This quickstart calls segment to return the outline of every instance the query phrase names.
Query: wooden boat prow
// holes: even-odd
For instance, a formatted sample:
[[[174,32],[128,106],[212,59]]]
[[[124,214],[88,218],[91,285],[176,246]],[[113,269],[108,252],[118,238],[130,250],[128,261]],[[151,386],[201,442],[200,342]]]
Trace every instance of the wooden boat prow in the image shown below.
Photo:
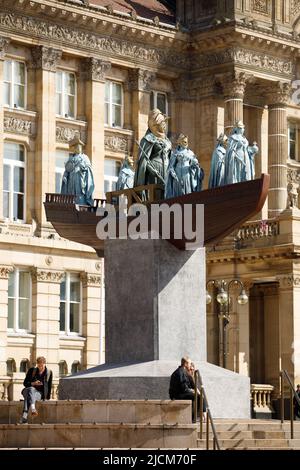
[[[260,179],[225,186],[193,193],[183,196],[166,200],[156,200],[154,204],[166,204],[170,206],[174,204],[191,205],[193,213],[193,224],[197,205],[204,204],[204,246],[215,244],[231,233],[262,210],[268,194],[270,176],[263,173]],[[95,207],[78,206],[75,202],[75,196],[69,196],[57,194],[46,194],[45,210],[47,218],[61,237],[93,247],[100,258],[104,253],[104,240],[98,239],[96,232],[96,227],[101,218],[96,214],[97,206],[104,205],[105,200],[96,200]],[[184,251],[190,240],[186,240],[184,236],[179,240],[174,239],[171,232],[169,242]],[[151,202],[146,205],[151,208]],[[151,187],[152,191],[158,188]],[[128,196],[133,194],[128,192]]]

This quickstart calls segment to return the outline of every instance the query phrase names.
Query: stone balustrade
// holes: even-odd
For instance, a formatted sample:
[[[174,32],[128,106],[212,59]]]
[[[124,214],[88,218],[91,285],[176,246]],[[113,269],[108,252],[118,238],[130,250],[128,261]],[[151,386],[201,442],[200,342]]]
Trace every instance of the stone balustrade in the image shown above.
[[[254,414],[254,417],[260,417],[265,418],[270,417],[271,418],[274,411],[272,406],[271,397],[273,390],[274,392],[274,388],[272,385],[262,384],[251,384],[251,390],[252,410]]]
[[[4,401],[8,401],[9,399],[9,395],[8,391],[9,387],[11,384],[11,377],[7,376],[0,376],[0,400]]]
[[[235,238],[236,242],[241,242],[249,240],[255,240],[263,238],[269,238],[273,237],[278,236],[280,231],[279,222],[273,219],[265,220],[250,222],[248,222],[240,228]]]

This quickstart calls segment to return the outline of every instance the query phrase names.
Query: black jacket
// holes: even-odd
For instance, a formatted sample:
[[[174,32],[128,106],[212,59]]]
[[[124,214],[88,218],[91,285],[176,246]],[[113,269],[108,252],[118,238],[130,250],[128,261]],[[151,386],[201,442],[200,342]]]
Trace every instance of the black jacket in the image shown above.
[[[49,400],[51,396],[52,380],[52,375],[53,377],[52,371],[47,369],[47,366],[46,368],[46,372],[44,382],[44,386],[42,395],[42,399],[45,400],[45,399]],[[31,387],[31,383],[38,379],[35,377],[38,372],[38,368],[33,367],[28,370],[28,371],[25,378],[23,383],[26,388]]]
[[[191,377],[183,366],[179,366],[174,373],[171,375],[169,393],[171,399],[179,399],[181,395],[188,393],[192,393],[190,392],[193,391],[193,386],[191,382]]]

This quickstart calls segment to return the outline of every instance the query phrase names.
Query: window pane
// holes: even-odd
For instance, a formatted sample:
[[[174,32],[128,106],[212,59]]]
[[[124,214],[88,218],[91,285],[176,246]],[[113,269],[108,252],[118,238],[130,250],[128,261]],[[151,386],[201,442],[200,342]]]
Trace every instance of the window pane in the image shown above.
[[[7,81],[11,81],[12,67],[12,62],[10,61],[5,60],[4,63],[4,80]]]
[[[24,95],[25,88],[21,85],[15,85],[14,88],[14,106],[19,107],[24,107],[25,102]]]
[[[115,127],[115,126],[120,127],[122,122],[121,120],[121,116],[122,108],[119,106],[117,106],[113,105],[112,112],[113,116],[112,117],[112,126]]]
[[[3,192],[3,214],[5,218],[9,218],[10,217],[9,210],[9,193],[7,192]]]
[[[8,297],[14,297],[14,289],[15,277],[14,273],[10,273],[12,274],[9,274],[8,285]]]
[[[75,98],[76,97],[68,95],[70,96],[67,96],[67,113],[69,117],[74,117],[75,115]]]
[[[59,93],[57,93],[56,96],[56,113],[57,115],[61,115],[62,113],[62,95]]]
[[[3,174],[4,175],[3,182],[3,189],[7,191],[9,191],[10,187],[10,166],[8,165],[4,165]]]
[[[70,73],[65,73],[65,93],[72,95],[75,95],[75,78],[74,74]]]
[[[108,101],[110,100],[110,84],[111,83],[107,82],[105,84],[105,101],[109,102]]]
[[[14,299],[8,299],[8,328],[14,328]]]
[[[73,301],[80,302],[80,281],[77,279],[72,279],[71,277],[70,282],[70,300]]]
[[[29,299],[19,299],[19,323],[18,328],[20,329],[29,330]]]
[[[61,301],[66,300],[66,293],[65,295],[66,289],[66,282],[65,280],[61,282],[60,287],[60,299]]]
[[[16,167],[14,167],[14,192],[19,192],[24,193],[24,168]]]
[[[56,90],[57,92],[61,92],[62,90],[62,72],[56,72]]]
[[[296,148],[295,141],[290,141],[289,154],[289,158],[295,160],[296,158]]]
[[[11,89],[11,85],[8,83],[4,83],[4,105],[11,106],[11,101],[10,97]]]
[[[64,302],[60,302],[60,331],[65,331],[65,304]]]
[[[61,193],[62,177],[63,176],[61,172],[56,172],[55,175],[55,192],[57,193]]]
[[[21,272],[23,271],[19,272],[19,297],[29,299],[30,293],[30,274],[27,272]]]
[[[70,306],[70,332],[80,333],[79,332],[79,310],[80,304],[76,303],[77,304],[71,303]]]
[[[22,194],[14,193],[13,198],[13,219],[16,220],[24,220],[24,195]]]
[[[157,95],[157,108],[164,114],[166,114],[167,109],[166,108],[166,95],[159,93]]]
[[[106,125],[110,125],[109,107],[109,104],[105,103],[105,123]]]
[[[20,62],[14,62],[14,83],[19,84],[25,84],[25,64]]]
[[[110,192],[110,182],[108,180],[104,180],[104,193]]]
[[[105,176],[111,176],[118,177],[119,173],[120,165],[120,163],[112,159],[105,159],[104,166],[104,172]]]
[[[155,108],[156,107],[154,101],[154,92],[151,92],[150,99],[150,108],[151,110]]]
[[[115,104],[121,105],[122,103],[122,86],[119,84],[113,83],[112,86],[112,103]]]
[[[5,143],[4,146],[4,158],[7,159],[24,162],[24,148],[22,145],[11,143]]]

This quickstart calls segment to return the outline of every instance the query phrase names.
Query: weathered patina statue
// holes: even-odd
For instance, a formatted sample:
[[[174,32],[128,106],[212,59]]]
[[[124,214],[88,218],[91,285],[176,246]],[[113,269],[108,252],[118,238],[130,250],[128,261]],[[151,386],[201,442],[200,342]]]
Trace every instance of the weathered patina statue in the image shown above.
[[[188,137],[181,133],[176,144],[178,144],[176,148],[172,153],[168,169],[165,197],[167,199],[192,193],[192,192],[201,191],[202,187],[202,183],[204,176],[204,171],[200,168],[197,157],[188,147]]]
[[[134,161],[132,157],[131,156],[127,156],[124,161],[122,165],[120,170],[116,187],[117,190],[129,189],[133,188],[134,184],[134,174],[135,174],[133,166],[134,165]]]
[[[238,121],[235,126],[231,135],[228,140],[227,150],[225,160],[225,173],[224,184],[230,184],[237,183],[254,179],[255,175],[254,166],[254,158],[258,151],[257,145],[249,146],[249,142],[244,135],[245,127],[242,121]]]
[[[221,133],[217,140],[217,144],[212,156],[210,173],[209,184],[209,188],[213,188],[225,185],[224,184],[225,166],[225,161],[226,149],[228,140],[227,136],[223,133]]]
[[[94,179],[91,164],[88,156],[83,153],[83,143],[77,135],[70,143],[70,151],[72,154],[67,161],[65,165],[65,170],[62,181],[61,194],[75,195],[77,204],[93,206]]]
[[[165,185],[171,150],[171,143],[166,134],[166,116],[158,109],[154,109],[149,113],[148,122],[148,129],[144,137],[141,141],[139,148],[137,167],[135,175],[134,186],[141,186],[151,184],[158,184]]]

